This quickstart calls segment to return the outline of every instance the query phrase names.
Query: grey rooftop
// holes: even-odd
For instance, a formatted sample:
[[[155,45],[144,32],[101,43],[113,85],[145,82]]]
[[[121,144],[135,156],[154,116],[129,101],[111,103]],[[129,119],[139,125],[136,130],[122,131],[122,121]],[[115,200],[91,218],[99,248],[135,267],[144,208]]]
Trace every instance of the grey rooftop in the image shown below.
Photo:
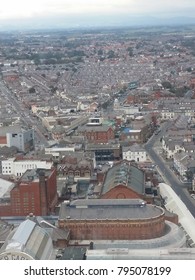
[[[148,204],[144,201],[140,199],[94,199],[90,200],[80,199],[82,200],[77,200],[70,203],[70,204],[65,202],[61,204],[59,216],[59,220],[67,220],[65,219],[74,220],[97,220],[95,219],[102,220],[138,220],[142,220],[154,218],[164,214],[164,210],[162,208]]]

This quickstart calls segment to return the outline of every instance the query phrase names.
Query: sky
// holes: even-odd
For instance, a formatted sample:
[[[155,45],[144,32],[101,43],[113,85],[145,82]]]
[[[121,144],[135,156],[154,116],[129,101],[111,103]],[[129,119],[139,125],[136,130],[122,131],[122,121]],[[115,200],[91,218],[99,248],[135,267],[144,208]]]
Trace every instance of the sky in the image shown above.
[[[84,24],[92,25],[99,24],[112,24],[121,22],[132,22],[132,18],[136,23],[136,19],[145,19],[154,18],[158,21],[160,19],[166,19],[178,17],[182,17],[195,18],[195,0],[30,0],[2,0],[0,6],[0,26],[10,26],[16,24],[21,25],[28,24],[42,25],[61,25],[65,24],[78,26]]]

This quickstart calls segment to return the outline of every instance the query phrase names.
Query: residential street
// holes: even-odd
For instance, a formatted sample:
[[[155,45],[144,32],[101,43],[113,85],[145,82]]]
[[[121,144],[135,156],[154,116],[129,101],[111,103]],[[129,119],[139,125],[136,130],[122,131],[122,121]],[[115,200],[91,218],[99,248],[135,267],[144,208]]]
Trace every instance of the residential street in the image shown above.
[[[163,126],[160,134],[152,136],[150,140],[145,144],[145,148],[148,154],[152,161],[156,164],[156,168],[164,180],[166,184],[170,185],[175,192],[180,198],[184,203],[194,217],[195,217],[195,201],[190,195],[187,190],[188,186],[187,184],[182,184],[184,183],[180,182],[178,178],[173,171],[169,168],[169,164],[166,162],[164,160],[160,154],[158,149],[155,148],[155,143],[162,137],[165,132],[166,134],[166,130],[170,123],[165,123]]]

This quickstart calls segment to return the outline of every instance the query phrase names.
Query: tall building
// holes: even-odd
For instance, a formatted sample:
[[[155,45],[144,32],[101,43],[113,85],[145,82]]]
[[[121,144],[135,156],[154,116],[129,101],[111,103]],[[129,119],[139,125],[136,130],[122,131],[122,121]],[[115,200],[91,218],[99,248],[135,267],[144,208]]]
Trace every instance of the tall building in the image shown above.
[[[27,170],[11,190],[8,190],[9,194],[6,195],[6,200],[2,199],[0,201],[0,210],[1,216],[27,216],[30,212],[37,216],[45,216],[50,214],[54,212],[54,209],[57,203],[57,188],[56,173],[56,169],[47,170],[43,169],[34,169],[32,170]]]
[[[34,129],[26,129],[22,127],[20,126],[22,125],[12,125],[8,126],[0,127],[0,145],[1,147],[5,146],[9,147],[13,147],[13,146],[17,148],[19,152],[23,152],[25,153],[33,149],[34,149]]]
[[[34,131],[33,129],[29,129],[27,130],[21,129],[21,130],[15,133],[9,133],[11,132],[6,133],[7,142],[7,146],[9,147],[14,146],[18,149],[18,151],[26,153],[27,152],[34,149]]]

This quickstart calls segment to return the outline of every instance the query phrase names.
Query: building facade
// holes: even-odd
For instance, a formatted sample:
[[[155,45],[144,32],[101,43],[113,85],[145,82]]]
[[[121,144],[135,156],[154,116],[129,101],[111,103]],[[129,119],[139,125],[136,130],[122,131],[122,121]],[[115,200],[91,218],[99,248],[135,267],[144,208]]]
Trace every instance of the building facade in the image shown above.
[[[135,165],[137,164],[124,160],[117,163],[110,168],[105,175],[104,178],[100,195],[101,199],[143,199],[149,203],[153,203],[154,199],[154,195],[152,185],[151,183],[151,194],[146,194],[146,175],[145,171],[140,168]]]
[[[89,144],[85,146],[85,150],[88,151],[93,151],[95,154],[95,158],[97,162],[101,162],[116,161],[120,160],[122,156],[121,148],[120,144],[103,144],[105,145],[99,144]]]
[[[1,216],[26,216],[30,213],[39,216],[45,216],[53,213],[57,202],[57,190],[56,173],[56,169],[47,170],[41,169],[34,170],[27,170],[15,185],[10,191],[10,197],[8,198],[0,204],[0,210]]]
[[[20,132],[12,133],[6,133],[7,142],[7,146],[9,147],[14,146],[18,149],[18,151],[26,153],[27,152],[34,149],[34,130],[32,129],[24,130],[22,128]]]
[[[146,150],[139,145],[138,144],[134,144],[134,145],[127,147],[123,147],[122,151],[123,159],[125,160],[139,162],[146,162],[147,160],[147,155]]]
[[[2,174],[5,175],[13,175],[17,177],[18,177],[22,176],[29,168],[29,170],[38,168],[50,170],[53,164],[52,161],[34,160],[35,159],[23,160],[18,160],[15,158],[10,158],[6,160],[3,160],[2,163]]]
[[[157,238],[164,235],[165,231],[165,214],[163,209],[157,206],[149,205],[144,201],[139,199],[98,199],[84,200],[83,199],[74,201],[69,204],[65,203],[62,204],[59,215],[59,228],[68,228],[70,231],[70,239],[79,240],[137,240]]]
[[[78,129],[78,133],[85,137],[88,142],[91,143],[108,143],[113,140],[115,139],[115,135],[113,127],[105,125],[93,126],[95,125],[89,126],[91,125],[81,127]]]

